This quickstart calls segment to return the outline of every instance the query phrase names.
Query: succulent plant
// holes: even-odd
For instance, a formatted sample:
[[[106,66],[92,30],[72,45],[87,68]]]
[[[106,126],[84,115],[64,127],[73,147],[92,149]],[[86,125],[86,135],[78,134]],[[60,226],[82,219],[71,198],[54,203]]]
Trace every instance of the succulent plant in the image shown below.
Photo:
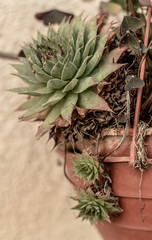
[[[122,64],[116,64],[117,60],[124,50],[117,48],[102,57],[109,34],[110,25],[104,26],[101,30],[100,34],[97,35],[97,30],[96,19],[94,18],[85,23],[80,16],[73,20],[61,23],[57,32],[56,32],[51,25],[46,36],[39,33],[38,34],[37,40],[33,40],[33,43],[22,47],[26,58],[20,58],[22,64],[13,65],[19,73],[15,74],[20,77],[28,86],[26,87],[12,89],[12,91],[30,96],[29,100],[23,104],[17,109],[22,110],[27,110],[20,119],[23,120],[33,119],[38,120],[44,120],[38,131],[37,136],[40,136],[46,132],[51,128],[51,124],[60,116],[62,117],[70,123],[73,110],[77,106],[81,108],[111,111],[107,103],[92,89],[110,74],[122,66]]]
[[[116,213],[118,213],[122,211],[120,207],[117,204],[117,199],[113,197],[107,195],[103,195],[99,196],[98,197],[93,194],[80,192],[80,196],[76,198],[74,197],[71,198],[79,203],[72,209],[77,210],[79,210],[79,214],[78,217],[82,217],[83,220],[89,220],[91,223],[92,224],[98,221],[98,220],[102,222],[105,220],[109,222],[110,222],[110,219],[109,214]]]
[[[97,178],[98,180],[98,175],[102,170],[97,161],[95,161],[93,157],[86,154],[80,154],[82,155],[77,155],[77,159],[73,160],[74,164],[73,170],[75,171],[75,176],[78,176],[79,178],[84,180],[84,183],[88,182],[90,179],[93,183]]]

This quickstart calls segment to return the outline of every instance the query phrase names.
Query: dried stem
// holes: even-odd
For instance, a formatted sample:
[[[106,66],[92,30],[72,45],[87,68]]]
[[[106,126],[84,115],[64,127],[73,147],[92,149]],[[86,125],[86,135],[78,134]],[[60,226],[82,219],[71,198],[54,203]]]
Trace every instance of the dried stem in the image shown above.
[[[136,17],[136,13],[133,2],[134,1],[130,0],[130,7],[133,17]]]
[[[10,53],[8,53],[0,52],[0,58],[7,59],[15,60],[19,60],[18,57]]]

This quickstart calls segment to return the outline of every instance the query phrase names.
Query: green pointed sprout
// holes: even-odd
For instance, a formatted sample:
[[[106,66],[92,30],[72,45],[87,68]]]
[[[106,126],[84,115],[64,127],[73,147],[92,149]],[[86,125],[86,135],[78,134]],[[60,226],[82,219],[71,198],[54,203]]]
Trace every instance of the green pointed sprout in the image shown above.
[[[85,154],[81,154],[83,155],[77,155],[77,159],[73,160],[74,164],[73,170],[75,171],[75,176],[79,177],[79,178],[84,180],[84,183],[88,182],[89,180],[93,182],[94,183],[96,179],[98,179],[99,172],[103,171],[102,170],[97,161],[90,156]]]
[[[71,116],[75,106],[88,109],[93,109],[111,111],[107,103],[92,90],[92,87],[98,84],[110,74],[122,66],[122,64],[117,64],[118,54],[112,58],[113,54],[113,50],[102,59],[103,52],[109,35],[109,28],[101,34],[97,36],[97,27],[95,18],[91,19],[88,23],[84,22],[81,17],[76,17],[71,23],[67,21],[60,24],[57,32],[54,31],[53,27],[50,27],[46,36],[42,35],[38,32],[37,40],[33,40],[32,44],[23,47],[23,51],[26,57],[24,58],[20,58],[21,64],[13,65],[19,73],[15,74],[20,77],[28,86],[27,87],[12,89],[15,92],[28,95],[33,97],[27,102],[19,107],[20,110],[27,110],[21,118],[22,120],[31,119],[40,119],[44,120],[43,124],[40,127],[37,136],[40,136],[49,130],[53,122],[60,116],[62,117],[70,123],[71,119]],[[118,48],[118,52],[122,52],[125,50]]]
[[[95,222],[99,221],[103,222],[105,220],[109,222],[110,222],[110,218],[109,215],[114,213],[118,213],[122,211],[120,207],[119,207],[117,203],[117,199],[108,195],[104,195],[97,197],[96,196],[89,193],[86,193],[80,192],[80,196],[76,198],[74,197],[71,198],[79,203],[74,207],[71,209],[78,210],[79,210],[79,215],[77,216],[82,218],[82,220],[89,220],[91,224],[95,223]]]

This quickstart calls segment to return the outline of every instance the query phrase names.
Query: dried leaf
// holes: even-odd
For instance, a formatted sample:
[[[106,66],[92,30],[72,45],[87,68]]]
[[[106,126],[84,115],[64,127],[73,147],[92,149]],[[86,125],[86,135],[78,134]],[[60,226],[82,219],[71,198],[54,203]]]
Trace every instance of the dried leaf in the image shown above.
[[[56,127],[57,128],[68,127],[69,125],[68,121],[67,121],[61,117],[60,117],[56,119],[54,123]]]
[[[103,81],[99,83],[97,87],[98,93],[99,94],[102,90],[105,85],[109,85],[111,83],[104,81]]]
[[[113,23],[110,23],[106,24],[101,28],[100,35],[101,38],[108,33],[109,33],[111,26],[112,28]]]
[[[131,91],[133,89],[140,88],[144,87],[145,83],[144,81],[139,78],[133,76],[129,76],[128,74],[126,81],[127,79],[127,82],[125,86],[125,90],[127,91]]]
[[[66,22],[68,19],[72,20],[74,16],[72,13],[69,13],[61,11],[54,9],[52,9],[52,10],[40,13],[38,13],[34,16],[39,20],[43,20],[43,21],[45,25],[49,25],[49,23],[52,24],[58,23],[58,24],[62,22],[62,21],[64,18]]]
[[[105,18],[109,15],[106,13],[100,13],[102,12],[98,13],[96,20],[97,18],[97,27],[98,25],[97,33],[99,34],[104,26],[103,25]]]
[[[84,118],[86,115],[86,113],[89,111],[87,109],[81,108],[77,106],[75,106],[77,110],[79,115]]]
[[[141,28],[145,26],[145,23],[138,18],[135,17],[125,16],[120,27],[120,35],[123,35],[121,36],[125,35],[128,31],[128,30],[132,30],[134,32]]]
[[[135,51],[137,55],[141,55],[141,53],[140,44],[138,40],[132,33],[128,32],[122,37],[122,38],[119,45],[120,48],[124,48],[122,47],[127,46],[132,50]]]

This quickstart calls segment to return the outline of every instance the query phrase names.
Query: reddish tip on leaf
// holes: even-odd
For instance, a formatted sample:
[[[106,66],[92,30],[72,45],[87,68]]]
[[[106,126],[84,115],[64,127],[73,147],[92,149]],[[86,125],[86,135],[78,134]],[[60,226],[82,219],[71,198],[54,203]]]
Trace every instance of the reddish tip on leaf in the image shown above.
[[[88,109],[84,109],[77,106],[75,106],[77,111],[79,115],[83,118],[85,117],[87,112],[88,112]]]
[[[69,126],[69,122],[68,122],[64,119],[61,117],[60,117],[56,119],[54,123],[58,129],[58,127],[68,127]]]
[[[106,17],[107,19],[108,14],[106,13],[99,13],[97,16],[96,20],[97,22],[98,29],[97,30],[98,35],[99,34],[103,26],[103,24]]]
[[[51,109],[46,109],[42,111],[37,113],[32,114],[28,116],[27,116],[23,114],[20,118],[19,116],[19,120],[24,121],[32,120],[35,121],[43,121],[46,117],[50,110]]]
[[[100,93],[105,85],[109,85],[111,83],[109,82],[103,81],[99,83],[97,87],[98,95]]]
[[[46,126],[42,124],[42,126],[41,124],[38,128],[38,130],[35,136],[38,141],[40,138],[41,137],[46,133],[52,128],[52,125],[48,126],[49,125]]]

